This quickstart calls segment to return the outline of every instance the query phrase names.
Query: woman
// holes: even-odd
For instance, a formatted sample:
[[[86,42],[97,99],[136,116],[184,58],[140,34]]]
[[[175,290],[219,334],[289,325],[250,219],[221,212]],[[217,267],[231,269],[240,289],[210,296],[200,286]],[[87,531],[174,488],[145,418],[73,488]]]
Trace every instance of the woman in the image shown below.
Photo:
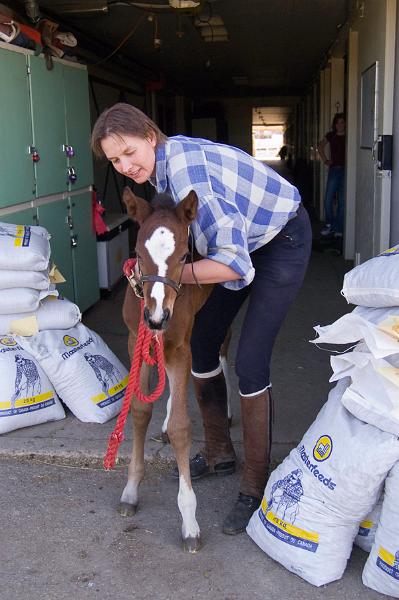
[[[227,474],[235,470],[236,459],[228,428],[226,386],[219,358],[219,349],[234,318],[245,300],[249,299],[238,346],[236,369],[239,381],[245,460],[238,499],[223,524],[223,531],[231,535],[244,531],[250,517],[261,501],[268,474],[271,437],[271,407],[269,366],[274,342],[281,325],[303,281],[311,250],[311,230],[308,216],[302,205],[298,190],[268,167],[237,148],[183,136],[166,137],[152,120],[131,105],[119,103],[102,113],[95,124],[92,136],[92,149],[98,156],[105,155],[118,172],[141,184],[150,181],[158,192],[169,192],[177,204],[193,188],[199,199],[198,215],[191,227],[198,252],[203,258],[194,264],[195,280],[190,265],[183,267],[182,284],[211,283],[216,284],[208,301],[196,316],[191,340],[193,382],[204,424],[205,450],[189,461],[192,478],[198,478],[210,473]]]
[[[346,127],[344,113],[336,113],[332,123],[332,130],[326,134],[324,138],[319,142],[318,147],[319,154],[325,165],[329,167],[324,203],[325,213],[325,226],[321,231],[321,235],[325,236],[333,234],[337,237],[342,237],[343,233],[344,211],[344,189],[345,167],[345,146],[346,140],[345,129]],[[328,145],[330,149],[330,158],[327,158],[325,151]],[[337,206],[335,214],[333,209],[335,198],[337,198]]]

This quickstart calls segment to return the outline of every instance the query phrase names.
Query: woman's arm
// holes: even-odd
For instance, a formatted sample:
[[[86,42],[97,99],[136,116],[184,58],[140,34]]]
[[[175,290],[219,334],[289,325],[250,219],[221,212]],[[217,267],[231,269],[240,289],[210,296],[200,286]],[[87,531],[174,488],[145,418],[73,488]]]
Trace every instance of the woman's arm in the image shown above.
[[[185,264],[183,270],[181,282],[187,284],[196,284],[194,283],[206,284],[219,283],[241,279],[241,277],[238,273],[228,266],[222,263],[206,258],[198,261],[192,264]],[[195,275],[196,281],[193,276],[193,269]]]
[[[332,161],[328,159],[324,151],[324,150],[329,143],[327,139],[328,138],[324,138],[319,142],[318,147],[318,151],[321,158],[325,165],[330,166],[332,163]]]

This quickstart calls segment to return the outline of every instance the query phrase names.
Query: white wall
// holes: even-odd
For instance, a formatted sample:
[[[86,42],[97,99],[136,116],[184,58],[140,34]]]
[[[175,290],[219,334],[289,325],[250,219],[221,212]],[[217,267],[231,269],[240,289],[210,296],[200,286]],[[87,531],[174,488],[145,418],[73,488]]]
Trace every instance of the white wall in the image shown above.
[[[392,180],[391,201],[390,246],[395,245],[399,243],[399,36],[397,36],[395,54],[395,87],[394,104],[393,127],[393,161]],[[399,31],[399,10],[397,13],[396,26],[396,30]]]

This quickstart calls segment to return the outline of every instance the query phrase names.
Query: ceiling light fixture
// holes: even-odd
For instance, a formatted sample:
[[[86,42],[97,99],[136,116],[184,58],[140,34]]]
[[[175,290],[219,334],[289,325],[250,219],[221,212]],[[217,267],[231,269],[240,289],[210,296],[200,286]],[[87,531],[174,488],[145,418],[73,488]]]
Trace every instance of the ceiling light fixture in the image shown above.
[[[200,1],[190,0],[169,0],[169,4],[172,8],[179,9],[191,9],[199,7],[201,3]]]

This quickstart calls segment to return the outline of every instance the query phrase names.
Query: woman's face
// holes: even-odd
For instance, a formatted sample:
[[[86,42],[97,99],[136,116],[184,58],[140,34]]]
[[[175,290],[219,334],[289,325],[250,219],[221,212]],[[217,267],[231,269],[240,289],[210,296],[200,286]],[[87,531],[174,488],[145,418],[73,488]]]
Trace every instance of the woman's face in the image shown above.
[[[129,135],[115,136],[111,135],[104,138],[101,142],[101,146],[105,155],[119,173],[130,178],[138,184],[144,184],[155,172],[155,152],[156,140],[155,135],[145,138]]]
[[[335,128],[337,133],[337,134],[341,134],[345,133],[345,119],[343,118],[339,118],[336,122]]]

